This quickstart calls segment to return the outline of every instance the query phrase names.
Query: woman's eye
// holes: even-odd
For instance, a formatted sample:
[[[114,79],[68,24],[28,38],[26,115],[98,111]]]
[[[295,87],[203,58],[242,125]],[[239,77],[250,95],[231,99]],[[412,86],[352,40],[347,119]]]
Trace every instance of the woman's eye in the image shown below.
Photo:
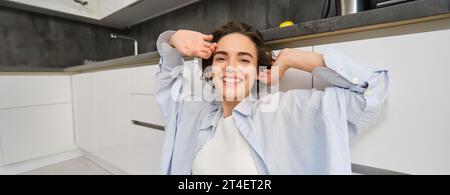
[[[241,62],[246,63],[250,63],[250,60],[245,59],[241,59]]]
[[[216,57],[216,61],[220,61],[218,62],[223,61],[225,60],[225,59],[221,57],[217,58]]]

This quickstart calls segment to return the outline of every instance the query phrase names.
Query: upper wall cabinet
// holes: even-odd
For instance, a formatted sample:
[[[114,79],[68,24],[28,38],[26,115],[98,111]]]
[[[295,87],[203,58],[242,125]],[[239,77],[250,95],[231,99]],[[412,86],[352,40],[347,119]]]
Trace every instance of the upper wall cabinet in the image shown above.
[[[98,7],[100,1],[79,0],[81,2],[86,1],[87,3],[86,5],[82,5],[79,3],[77,3],[73,0],[5,0],[4,4],[10,5],[16,8],[24,8],[31,11],[32,8],[44,9],[48,10],[47,13],[59,12],[61,13],[90,18],[94,19],[98,18],[99,6]]]
[[[119,28],[125,28],[144,21],[158,16],[173,10],[180,8],[198,1],[200,0],[116,0],[37,0],[5,0],[0,1],[0,5],[51,15],[73,19],[85,22]]]

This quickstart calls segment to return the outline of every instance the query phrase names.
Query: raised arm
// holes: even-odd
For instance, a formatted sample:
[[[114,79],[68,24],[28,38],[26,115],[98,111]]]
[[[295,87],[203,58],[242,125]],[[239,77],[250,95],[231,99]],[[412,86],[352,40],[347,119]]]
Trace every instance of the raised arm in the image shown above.
[[[315,76],[335,86],[328,88],[323,92],[317,92],[318,94],[310,97],[320,97],[322,102],[322,110],[339,110],[335,113],[345,113],[351,135],[357,134],[360,129],[364,129],[375,120],[387,97],[389,80],[387,70],[367,66],[357,63],[347,56],[340,53],[332,48],[328,48],[323,54],[293,49],[286,49],[281,52],[273,65],[279,69],[279,74],[272,75],[271,71],[266,71],[260,75],[260,79],[264,82],[271,84],[277,82],[289,68],[294,68],[310,72]],[[287,93],[288,96],[296,96],[292,98],[285,98],[291,100],[298,101],[301,105],[300,98],[295,98],[301,94],[293,93]]]
[[[181,67],[183,64],[183,56],[188,57],[194,57],[209,58],[215,50],[215,44],[208,42],[214,38],[210,35],[205,35],[198,32],[185,30],[181,30],[177,31],[166,31],[160,35],[157,41],[157,48],[161,57],[159,66],[159,70],[156,76],[156,98],[162,110],[163,117],[166,124],[173,123],[171,120],[177,111],[177,101],[180,97],[182,88],[183,68]]]
[[[161,161],[164,162],[170,162],[173,148],[175,135],[177,131],[177,116],[180,109],[180,102],[178,101],[181,96],[183,81],[183,56],[209,58],[214,51],[214,44],[210,44],[207,42],[213,38],[211,36],[207,36],[197,32],[181,30],[183,31],[168,31],[161,34],[157,41],[157,48],[161,57],[158,71],[156,77],[156,92],[155,96],[161,110],[165,125],[166,134],[165,143],[163,149]],[[162,163],[161,166],[162,174],[170,174],[170,163]]]

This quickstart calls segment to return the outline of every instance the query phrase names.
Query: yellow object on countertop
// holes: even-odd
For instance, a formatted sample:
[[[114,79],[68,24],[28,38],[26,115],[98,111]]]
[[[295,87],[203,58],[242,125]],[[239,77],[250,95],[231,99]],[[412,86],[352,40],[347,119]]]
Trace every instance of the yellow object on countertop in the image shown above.
[[[294,25],[294,22],[290,21],[286,21],[282,23],[278,26],[281,28],[292,26]]]

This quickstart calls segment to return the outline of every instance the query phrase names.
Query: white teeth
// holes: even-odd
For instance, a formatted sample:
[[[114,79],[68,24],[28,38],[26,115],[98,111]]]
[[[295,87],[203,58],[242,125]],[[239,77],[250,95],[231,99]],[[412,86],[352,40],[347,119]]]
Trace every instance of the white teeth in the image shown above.
[[[229,83],[238,83],[243,81],[243,79],[241,79],[230,77],[226,77],[222,79],[224,80],[222,81]]]

